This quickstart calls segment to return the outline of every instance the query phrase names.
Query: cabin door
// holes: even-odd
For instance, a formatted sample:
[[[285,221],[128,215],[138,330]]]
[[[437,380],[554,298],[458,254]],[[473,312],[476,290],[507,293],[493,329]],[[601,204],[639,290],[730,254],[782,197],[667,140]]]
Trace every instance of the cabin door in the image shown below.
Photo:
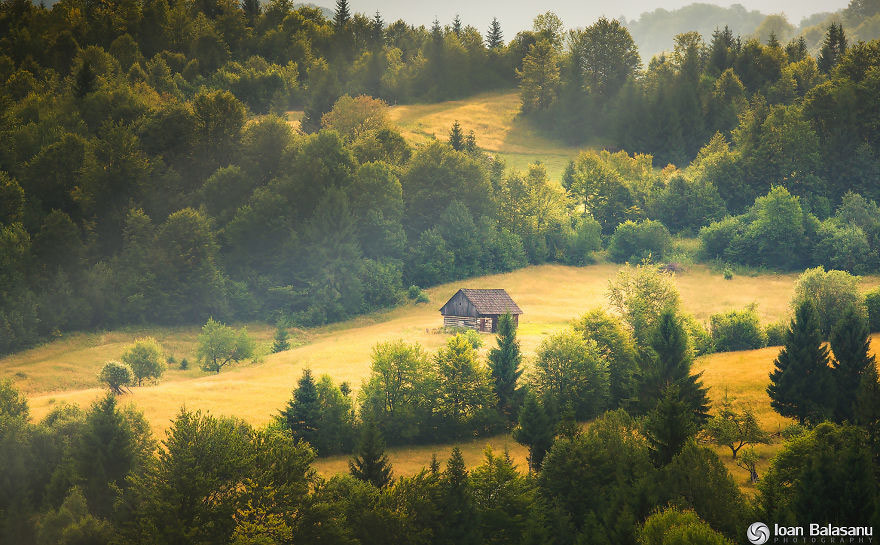
[[[479,331],[484,332],[492,332],[492,318],[478,318],[478,327]]]

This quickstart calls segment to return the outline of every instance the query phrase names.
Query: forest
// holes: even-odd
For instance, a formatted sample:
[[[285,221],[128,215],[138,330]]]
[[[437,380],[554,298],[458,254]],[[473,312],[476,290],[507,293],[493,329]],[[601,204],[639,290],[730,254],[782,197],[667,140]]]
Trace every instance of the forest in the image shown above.
[[[213,374],[253,353],[252,339],[224,323],[256,321],[278,325],[277,350],[285,350],[287,328],[327,324],[424,297],[422,289],[445,282],[547,262],[581,266],[603,258],[624,265],[608,289],[613,312],[589,311],[567,329],[544,338],[527,373],[514,328],[506,318],[485,362],[478,355],[480,337],[457,331],[434,353],[404,339],[375,344],[369,378],[354,395],[351,385],[304,371],[290,398],[267,427],[182,408],[163,438],[154,437],[141,412],[118,401],[118,395],[162,374],[155,340],[142,339],[100,373],[108,394],[86,409],[61,403],[38,422],[11,380],[0,383],[0,543],[231,543],[527,543],[738,544],[753,521],[790,525],[823,522],[854,532],[880,524],[880,390],[869,334],[880,329],[880,291],[861,294],[854,276],[880,269],[880,41],[852,40],[853,22],[877,20],[877,3],[856,0],[824,29],[816,49],[801,36],[740,37],[727,27],[675,35],[672,51],[643,60],[627,27],[608,18],[569,31],[551,11],[537,16],[532,30],[507,37],[496,19],[482,31],[457,19],[427,28],[351,12],[346,0],[338,0],[333,18],[285,0],[165,0],[59,1],[49,8],[24,0],[2,0],[0,18],[0,355],[78,331],[144,324],[205,324],[198,339],[199,366]],[[481,148],[466,118],[421,146],[407,142],[389,118],[389,105],[449,100],[500,89],[519,90],[524,121],[584,149],[555,181],[540,162],[518,172]],[[741,270],[802,271],[790,321],[763,326],[752,309],[715,315],[708,330],[683,311],[672,281],[682,239],[696,240],[698,258],[729,275]],[[759,476],[752,446],[770,441],[747,408],[711,396],[692,362],[702,353],[781,345],[767,389],[773,410],[793,423],[778,433],[786,444]],[[505,453],[486,450],[484,463],[468,470],[458,450],[414,476],[395,476],[384,447],[480,437],[507,430],[530,451],[525,473]],[[754,496],[744,494],[708,442],[725,447],[757,486]],[[349,474],[321,478],[311,466],[317,455],[352,454]]]

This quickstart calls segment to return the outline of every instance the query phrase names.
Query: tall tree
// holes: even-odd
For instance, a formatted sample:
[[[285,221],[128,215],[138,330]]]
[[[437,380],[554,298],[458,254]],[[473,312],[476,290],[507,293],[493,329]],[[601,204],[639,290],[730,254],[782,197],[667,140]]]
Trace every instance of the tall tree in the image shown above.
[[[370,422],[365,425],[358,447],[357,454],[349,463],[349,472],[356,478],[368,482],[381,489],[391,483],[392,476],[392,467],[385,453],[385,444],[380,432],[374,423]]]
[[[556,100],[560,82],[560,74],[557,50],[549,40],[540,40],[530,46],[528,53],[523,60],[522,70],[517,69],[516,73],[520,81],[520,93],[524,111],[527,112],[547,110]]]
[[[689,405],[681,396],[678,386],[671,384],[662,391],[662,397],[655,408],[649,414],[645,425],[646,433],[653,461],[659,468],[671,462],[673,458],[696,433],[697,429],[693,411]]]
[[[539,471],[544,458],[553,443],[553,425],[545,410],[539,403],[535,395],[528,393],[519,414],[519,420],[513,434],[515,440],[529,448],[528,462],[530,471]]]
[[[319,423],[321,416],[321,408],[316,384],[310,369],[305,368],[291,399],[285,409],[280,412],[281,419],[284,426],[290,430],[295,438],[305,441],[315,446],[320,432]]]
[[[863,315],[854,309],[849,309],[833,329],[830,343],[833,354],[832,373],[834,379],[836,404],[835,417],[836,422],[854,422],[858,394],[863,378],[870,369],[875,367],[875,358],[870,352],[870,337],[867,321]]]
[[[602,17],[595,23],[584,30],[573,34],[572,56],[584,89],[588,92],[607,99],[617,93],[626,80],[634,74],[641,64],[637,48],[629,32],[619,21]]]
[[[452,451],[445,470],[442,475],[440,483],[442,491],[442,498],[441,503],[444,516],[444,523],[441,527],[435,543],[449,545],[465,545],[481,543],[476,509],[473,503],[470,480],[460,448],[456,446]]]
[[[827,32],[818,56],[817,63],[820,70],[825,73],[829,73],[840,61],[843,57],[847,48],[847,40],[843,28],[842,23],[832,22],[828,28]]]
[[[815,424],[834,413],[829,404],[829,397],[832,377],[828,365],[830,361],[828,348],[824,345],[822,335],[819,328],[819,318],[813,303],[807,299],[798,307],[786,333],[784,346],[774,362],[774,369],[770,374],[770,384],[767,388],[772,407],[783,416],[795,418],[802,424]]]
[[[351,18],[351,14],[347,0],[337,0],[333,23],[334,27],[337,31],[343,30],[346,26]]]
[[[452,25],[452,29],[453,33],[457,36],[461,36],[462,27],[462,23],[460,17],[457,12],[454,18]]]
[[[486,36],[486,41],[488,49],[492,50],[504,46],[502,30],[497,18],[493,17],[489,30]]]
[[[488,357],[490,373],[494,381],[495,392],[498,398],[499,410],[510,420],[516,418],[520,402],[519,390],[517,382],[522,373],[520,367],[522,356],[516,334],[516,328],[513,318],[508,312],[498,319],[498,328],[497,347],[491,350]]]

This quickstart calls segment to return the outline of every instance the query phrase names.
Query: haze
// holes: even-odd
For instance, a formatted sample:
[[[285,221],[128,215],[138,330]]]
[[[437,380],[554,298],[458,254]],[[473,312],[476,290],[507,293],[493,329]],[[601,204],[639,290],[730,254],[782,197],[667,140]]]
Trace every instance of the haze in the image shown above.
[[[484,31],[493,17],[497,17],[501,23],[506,38],[510,39],[518,31],[530,28],[534,15],[550,10],[555,11],[569,27],[587,26],[603,15],[612,18],[623,16],[628,20],[638,18],[642,13],[660,8],[672,10],[694,3],[689,0],[658,1],[654,0],[619,0],[613,3],[596,1],[556,0],[545,2],[512,2],[501,0],[476,1],[468,0],[447,0],[438,3],[416,2],[409,0],[350,0],[353,11],[370,14],[380,11],[387,23],[401,18],[412,24],[429,26],[436,16],[443,24],[449,24],[457,13],[464,23],[473,25]],[[738,2],[708,2],[725,7],[738,3],[750,10],[758,10],[765,14],[784,13],[792,24],[797,25],[802,18],[818,12],[832,12],[846,7],[849,0],[743,0]],[[324,0],[321,4],[334,8],[335,2]]]

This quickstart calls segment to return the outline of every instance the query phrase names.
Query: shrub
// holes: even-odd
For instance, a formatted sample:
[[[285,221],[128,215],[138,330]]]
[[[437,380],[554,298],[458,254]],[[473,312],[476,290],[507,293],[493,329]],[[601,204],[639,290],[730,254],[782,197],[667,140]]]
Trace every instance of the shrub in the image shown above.
[[[573,265],[585,265],[593,262],[592,253],[601,249],[601,227],[599,223],[590,216],[576,218],[568,237],[565,258],[566,263]]]
[[[768,324],[765,328],[765,333],[767,340],[767,346],[780,346],[784,344],[785,335],[788,327],[785,320],[781,320],[776,322]]]
[[[103,367],[100,372],[98,377],[99,381],[106,384],[114,394],[119,394],[123,393],[124,387],[131,385],[133,380],[133,374],[129,366],[117,361],[109,361]]]
[[[183,370],[187,370],[189,366],[189,363],[187,358],[182,358],[180,362],[180,369]]]
[[[641,222],[626,221],[618,226],[611,238],[609,245],[609,257],[616,262],[639,261],[650,256],[661,257],[667,252],[672,240],[669,231],[662,223],[652,220],[646,220]]]
[[[722,273],[725,280],[732,280],[734,276],[734,273],[732,269],[728,266],[723,269]]]
[[[425,303],[429,302],[429,298],[426,292],[417,286],[412,284],[407,291],[407,295],[408,299],[415,301],[417,303]]]
[[[747,350],[761,348],[767,345],[767,336],[760,324],[758,316],[753,305],[743,310],[714,314],[710,319],[712,337],[715,349],[720,352],[727,351]]]
[[[714,343],[710,333],[703,324],[698,321],[691,315],[685,313],[682,317],[683,326],[688,335],[692,350],[695,356],[699,356],[711,353],[715,351]]]
[[[870,332],[876,332],[880,331],[880,287],[879,287],[865,294],[865,305],[867,310]]]

